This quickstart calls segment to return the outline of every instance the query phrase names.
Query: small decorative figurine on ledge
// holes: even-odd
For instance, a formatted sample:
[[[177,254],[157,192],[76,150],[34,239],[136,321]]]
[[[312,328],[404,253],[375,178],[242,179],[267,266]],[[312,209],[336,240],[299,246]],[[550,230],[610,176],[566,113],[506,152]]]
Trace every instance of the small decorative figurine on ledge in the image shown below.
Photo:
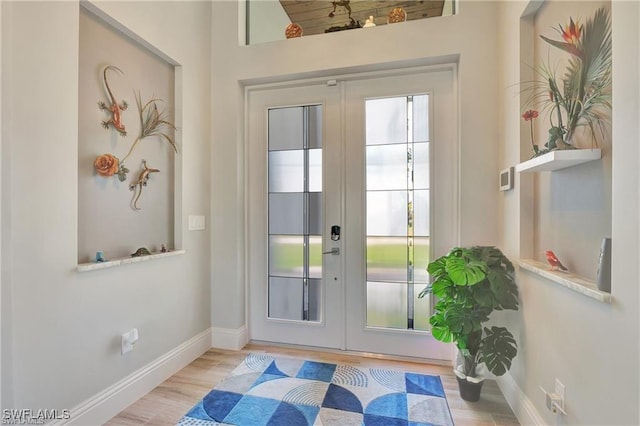
[[[110,125],[123,137],[127,134],[126,130],[121,118],[120,111],[126,110],[128,106],[127,102],[123,100],[119,105],[111,90],[107,80],[107,70],[113,70],[123,74],[123,73],[117,66],[109,65],[103,69],[103,78],[105,86],[109,99],[109,104],[102,101],[98,101],[98,105],[101,110],[108,110],[111,116],[108,120],[102,120],[102,126],[106,129],[108,129]]]
[[[164,253],[168,252],[168,250],[165,243],[163,243],[161,244],[161,248],[160,252],[162,253]]]
[[[144,247],[140,247],[135,252],[131,254],[131,257],[138,257],[147,255],[151,255],[150,251],[146,248]]]
[[[369,16],[369,18],[365,20],[365,24],[364,24],[363,28],[366,28],[375,27],[376,25],[374,21],[374,17],[373,16]]]
[[[553,251],[549,250],[548,249],[545,253],[547,261],[551,266],[551,270],[553,271],[555,270],[566,271],[568,270],[560,261],[556,256]]]
[[[104,257],[104,253],[101,251],[97,251],[96,253],[95,262],[99,263],[101,262],[105,262],[108,260]]]
[[[360,22],[353,19],[351,15],[352,15],[352,11],[350,3],[350,0],[342,0],[338,1],[332,1],[331,3],[333,7],[332,11],[328,15],[329,18],[333,18],[335,16],[336,8],[339,6],[344,8],[348,13],[349,24],[341,26],[332,26],[324,31],[326,33],[334,32],[351,29],[361,28]]]
[[[160,172],[160,170],[147,167],[146,160],[142,160],[143,168],[139,175],[138,180],[129,185],[129,189],[136,192],[135,198],[133,201],[132,206],[134,210],[141,210],[137,207],[137,203],[142,193],[142,188],[147,185],[148,180],[151,173],[155,173]]]

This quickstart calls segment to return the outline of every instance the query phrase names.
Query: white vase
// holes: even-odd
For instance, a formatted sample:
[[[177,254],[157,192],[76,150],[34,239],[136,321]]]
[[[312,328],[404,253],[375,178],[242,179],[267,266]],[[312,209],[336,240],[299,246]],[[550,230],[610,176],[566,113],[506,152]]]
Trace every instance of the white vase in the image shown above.
[[[596,281],[598,289],[604,292],[611,293],[611,238],[603,238],[600,250]]]

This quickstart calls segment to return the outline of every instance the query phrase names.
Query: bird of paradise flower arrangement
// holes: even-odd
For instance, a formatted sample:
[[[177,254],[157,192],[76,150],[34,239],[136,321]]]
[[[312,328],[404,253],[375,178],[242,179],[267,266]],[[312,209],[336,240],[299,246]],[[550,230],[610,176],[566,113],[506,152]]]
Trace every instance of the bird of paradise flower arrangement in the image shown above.
[[[588,127],[594,143],[597,128],[604,134],[604,127],[609,121],[608,113],[611,109],[611,58],[612,48],[610,19],[608,10],[600,7],[584,26],[570,18],[569,25],[559,25],[558,32],[564,41],[553,40],[542,35],[540,37],[550,45],[570,54],[569,62],[565,73],[558,79],[554,70],[548,65],[543,65],[534,70],[540,78],[531,82],[525,82],[525,91],[530,91],[530,95],[526,102],[527,106],[541,104],[541,111],[548,113],[550,124],[548,139],[543,149],[539,147],[532,141],[534,157],[556,149],[575,149],[574,136],[578,127]],[[531,109],[522,114],[525,121],[530,121],[538,117],[538,111]]]

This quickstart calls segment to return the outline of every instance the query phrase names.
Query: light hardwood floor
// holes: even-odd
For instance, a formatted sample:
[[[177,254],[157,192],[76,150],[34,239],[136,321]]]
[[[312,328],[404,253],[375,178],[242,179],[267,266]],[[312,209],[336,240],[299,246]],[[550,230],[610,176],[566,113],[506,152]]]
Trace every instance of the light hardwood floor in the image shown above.
[[[367,366],[375,366],[415,372],[440,375],[453,419],[457,426],[470,425],[499,425],[510,426],[519,424],[495,382],[490,380],[485,381],[479,402],[472,403],[464,401],[459,396],[457,382],[450,368],[441,366],[405,361],[382,359],[378,357],[365,357],[335,352],[326,352],[308,349],[302,349],[256,344],[250,344],[239,351],[234,351],[214,349],[210,350],[110,420],[107,424],[112,426],[157,425],[175,425],[181,417],[244,359],[249,352],[264,352],[277,356],[284,356],[326,362]]]

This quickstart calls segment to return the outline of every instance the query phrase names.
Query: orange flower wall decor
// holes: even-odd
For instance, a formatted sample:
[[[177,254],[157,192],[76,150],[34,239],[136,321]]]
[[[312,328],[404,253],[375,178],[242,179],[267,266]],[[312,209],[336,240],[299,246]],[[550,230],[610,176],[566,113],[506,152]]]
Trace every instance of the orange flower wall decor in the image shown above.
[[[118,158],[112,155],[107,153],[97,157],[94,162],[94,166],[98,175],[105,177],[110,177],[117,173],[119,166],[119,162]]]

